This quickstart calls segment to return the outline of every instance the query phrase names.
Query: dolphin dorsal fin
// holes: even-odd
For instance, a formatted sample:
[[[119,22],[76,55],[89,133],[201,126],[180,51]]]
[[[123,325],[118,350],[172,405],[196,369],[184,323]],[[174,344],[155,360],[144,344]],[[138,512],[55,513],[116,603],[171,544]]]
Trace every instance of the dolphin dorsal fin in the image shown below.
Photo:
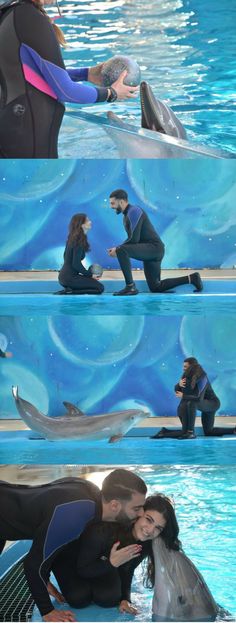
[[[68,415],[72,416],[75,415],[80,416],[84,416],[84,413],[78,408],[73,404],[69,402],[65,401],[64,400],[63,404],[67,410],[68,414]]]

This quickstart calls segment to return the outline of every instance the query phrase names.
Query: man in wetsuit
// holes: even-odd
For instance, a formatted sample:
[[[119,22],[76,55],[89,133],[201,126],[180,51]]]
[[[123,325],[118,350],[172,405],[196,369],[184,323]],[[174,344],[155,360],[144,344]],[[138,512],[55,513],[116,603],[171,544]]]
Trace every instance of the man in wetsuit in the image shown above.
[[[117,257],[126,282],[125,288],[119,291],[114,293],[114,295],[134,295],[138,294],[132,275],[130,258],[143,261],[144,271],[145,277],[149,288],[151,292],[161,293],[184,284],[191,284],[195,287],[195,291],[201,291],[203,287],[200,275],[198,272],[193,273],[188,276],[178,277],[169,279],[161,280],[161,263],[165,252],[165,248],[161,239],[151,223],[146,213],[138,206],[129,204],[128,196],[125,190],[120,189],[113,191],[110,195],[110,206],[118,214],[122,213],[124,218],[124,226],[127,233],[128,237],[121,245],[108,249],[108,252],[111,257]]]
[[[44,485],[38,486],[16,485],[0,481],[1,504],[0,509],[0,553],[3,549],[7,540],[16,540],[29,539],[33,541],[31,548],[24,560],[24,570],[31,593],[39,609],[44,621],[74,621],[74,614],[69,611],[55,610],[50,600],[47,587],[51,570],[58,555],[68,547],[72,542],[77,540],[87,524],[102,519],[106,521],[121,521],[125,523],[131,521],[143,513],[143,506],[147,489],[143,480],[135,474],[127,470],[117,468],[104,479],[101,493],[98,487],[86,480],[77,478],[66,478]]]

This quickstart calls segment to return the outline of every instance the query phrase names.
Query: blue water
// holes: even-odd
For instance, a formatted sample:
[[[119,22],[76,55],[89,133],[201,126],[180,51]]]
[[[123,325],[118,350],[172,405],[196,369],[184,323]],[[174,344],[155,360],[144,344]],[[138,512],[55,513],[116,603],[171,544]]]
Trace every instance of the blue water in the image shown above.
[[[216,438],[208,438],[200,436],[193,440],[164,439],[160,440],[153,440],[148,437],[157,431],[151,428],[134,437],[137,431],[133,430],[133,436],[127,436],[115,443],[110,443],[106,440],[94,441],[85,441],[63,440],[50,442],[46,440],[32,439],[32,431],[1,432],[0,453],[0,464],[7,464],[11,456],[11,464],[32,464],[51,465],[65,463],[83,465],[91,464],[91,457],[94,464],[101,465],[118,465],[122,462],[127,465],[137,464],[147,465],[151,462],[163,465],[181,464],[186,465],[229,465],[236,464],[236,435]],[[230,425],[229,418],[226,423]]]
[[[236,280],[204,280],[204,290],[200,293],[193,293],[193,288],[188,285],[182,286],[173,291],[160,294],[147,293],[146,283],[137,281],[137,286],[140,292],[139,296],[129,297],[113,297],[112,293],[122,288],[124,284],[122,281],[104,281],[105,291],[102,296],[91,296],[87,295],[79,296],[56,296],[52,294],[63,288],[56,281],[14,282],[0,282],[0,316],[19,315],[88,315],[158,315],[213,314],[234,314],[236,301]]]
[[[171,467],[154,465],[150,464],[143,468],[136,465],[132,468],[145,479],[148,486],[148,493],[162,492],[173,499],[180,528],[180,538],[185,552],[202,573],[216,601],[231,613],[235,622],[236,611],[235,570],[236,504],[235,467],[193,466],[176,465]],[[141,611],[135,618],[128,615],[120,615],[116,608],[104,609],[93,606],[75,612],[77,616],[77,621],[151,621],[151,602],[152,592],[142,587],[142,570],[138,568],[133,585],[132,600],[135,606]],[[33,616],[33,621],[42,621],[36,607]],[[73,475],[79,475],[79,470],[74,467]],[[88,477],[93,480],[92,471]],[[30,482],[30,474],[28,474],[28,482]],[[94,479],[96,481],[97,473]]]
[[[82,0],[79,4],[74,0],[69,1],[59,0],[64,16],[57,23],[62,27],[69,45],[63,53],[67,66],[90,66],[106,60],[116,54],[128,54],[137,60],[142,70],[142,79],[150,83],[157,97],[169,103],[187,129],[188,137],[191,141],[235,151],[236,143],[234,114],[235,110],[235,78],[236,74],[235,47],[235,31],[236,5],[235,0],[216,0],[213,4],[212,0],[172,0],[157,2],[153,0],[147,4],[141,0],[130,2],[123,0],[88,1]],[[65,116],[60,137],[60,157],[113,158],[119,156],[113,143],[101,128],[84,122],[79,123]],[[126,103],[122,102],[111,105],[104,104],[82,107],[82,110],[104,115],[109,108],[125,120],[140,128],[140,101]]]

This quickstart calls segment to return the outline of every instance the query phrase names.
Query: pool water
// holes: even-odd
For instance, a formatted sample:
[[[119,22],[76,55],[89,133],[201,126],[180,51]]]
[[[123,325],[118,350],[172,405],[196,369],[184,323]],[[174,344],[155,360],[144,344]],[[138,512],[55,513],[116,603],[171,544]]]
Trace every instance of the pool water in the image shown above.
[[[236,37],[234,26],[236,15],[236,6],[234,2],[216,0],[212,7],[212,0],[169,0],[165,2],[157,2],[153,0],[147,4],[140,0],[131,3],[126,0],[80,1],[79,5],[75,0],[59,0],[64,15],[56,23],[62,27],[69,45],[63,53],[67,66],[90,66],[106,60],[115,54],[125,54],[137,59],[142,71],[142,79],[150,83],[157,97],[166,101],[174,110],[187,130],[189,140],[234,152],[236,145],[234,114],[235,110],[235,87],[236,65],[234,50]],[[117,149],[102,128],[89,124],[76,122],[65,115],[60,137],[60,157],[115,158],[119,156]],[[101,104],[77,108],[97,114],[104,114],[110,108],[124,120],[140,128],[140,100],[128,103],[122,102],[109,105]]]
[[[147,291],[146,282],[136,280],[140,295],[132,297],[113,297],[112,293],[124,287],[124,281],[110,281],[104,281],[105,291],[102,296],[91,296],[87,295],[79,296],[54,296],[53,294],[63,288],[55,281],[21,282],[0,282],[0,316],[13,315],[95,315],[158,315],[213,314],[235,314],[236,280],[204,280],[204,290],[200,293],[193,293],[193,288],[188,285],[181,286],[174,291],[158,294],[154,294]]]
[[[236,509],[235,467],[203,466],[157,466],[150,464],[144,468],[134,468],[144,478],[148,486],[148,493],[161,492],[169,496],[174,500],[176,513],[180,528],[180,538],[185,552],[202,573],[217,603],[230,612],[234,621],[236,614],[236,596],[234,588],[235,568]],[[145,589],[142,584],[142,571],[140,566],[137,571],[133,585],[132,602],[141,612],[135,617],[128,615],[120,615],[116,608],[104,609],[93,606],[76,611],[78,621],[143,621],[151,621],[151,601],[152,591]],[[41,618],[36,608],[32,620],[40,622]]]
[[[61,440],[51,442],[46,440],[32,438],[33,433],[29,431],[1,432],[0,457],[0,464],[7,464],[10,456],[12,464],[35,464],[40,463],[41,465],[66,463],[82,465],[90,464],[92,456],[94,464],[119,465],[121,461],[127,465],[137,464],[146,465],[151,462],[155,463],[172,465],[180,463],[184,465],[236,465],[236,435],[212,438],[199,436],[193,440],[163,439],[153,440],[149,438],[157,429],[150,428],[144,429],[135,429],[119,441],[111,444],[106,440],[93,441]],[[197,430],[197,434],[203,434]]]

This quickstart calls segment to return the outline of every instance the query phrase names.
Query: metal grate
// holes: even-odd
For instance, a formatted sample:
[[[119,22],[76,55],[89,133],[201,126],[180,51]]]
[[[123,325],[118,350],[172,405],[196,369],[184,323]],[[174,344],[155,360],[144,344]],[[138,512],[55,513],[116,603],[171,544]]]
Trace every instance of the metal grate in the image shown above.
[[[23,568],[22,562],[18,562],[7,573],[1,581],[0,586],[0,622],[8,622],[19,621],[17,622],[31,621],[32,614],[34,606],[34,602],[28,587]]]

